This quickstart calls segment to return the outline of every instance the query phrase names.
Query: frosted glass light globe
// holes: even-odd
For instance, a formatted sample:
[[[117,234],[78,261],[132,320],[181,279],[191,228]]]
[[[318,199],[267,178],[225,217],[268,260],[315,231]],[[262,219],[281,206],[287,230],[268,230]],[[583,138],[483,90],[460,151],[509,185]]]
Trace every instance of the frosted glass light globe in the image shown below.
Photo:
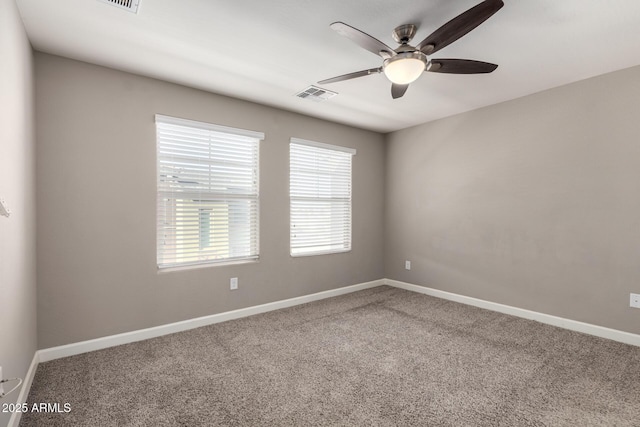
[[[424,72],[426,63],[426,56],[420,52],[409,52],[405,53],[401,53],[391,58],[388,58],[384,63],[384,72],[387,77],[392,83],[404,85],[414,82]]]

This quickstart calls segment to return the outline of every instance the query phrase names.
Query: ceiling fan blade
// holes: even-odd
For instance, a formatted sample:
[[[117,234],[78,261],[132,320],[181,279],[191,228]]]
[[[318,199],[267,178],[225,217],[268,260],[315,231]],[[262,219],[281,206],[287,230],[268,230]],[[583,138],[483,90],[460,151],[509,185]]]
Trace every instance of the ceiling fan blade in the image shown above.
[[[432,54],[454,42],[474,29],[498,11],[504,4],[502,0],[486,0],[475,6],[451,20],[442,26],[417,45],[417,49],[428,55]]]
[[[404,85],[394,83],[392,86],[391,91],[393,99],[395,99],[399,98],[403,96],[407,90],[409,86],[408,84]]]
[[[350,39],[363,48],[386,59],[396,54],[393,49],[382,42],[367,34],[342,22],[334,22],[329,26],[334,30],[340,34]]]
[[[432,59],[426,67],[426,71],[431,72],[458,74],[469,74],[492,73],[499,65],[480,61],[461,59]]]
[[[332,78],[323,80],[318,82],[318,84],[324,84],[333,83],[337,82],[351,79],[365,76],[382,72],[382,67],[378,67],[380,68],[375,68],[356,72],[350,73]]]

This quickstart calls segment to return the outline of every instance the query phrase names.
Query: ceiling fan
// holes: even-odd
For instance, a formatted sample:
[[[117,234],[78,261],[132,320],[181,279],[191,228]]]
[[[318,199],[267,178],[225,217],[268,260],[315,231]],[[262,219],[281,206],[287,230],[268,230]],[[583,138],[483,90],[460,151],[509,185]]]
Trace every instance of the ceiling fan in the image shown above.
[[[498,11],[504,4],[502,0],[485,0],[446,23],[414,47],[409,44],[416,32],[417,27],[413,24],[400,25],[392,33],[393,39],[401,45],[395,50],[373,37],[342,22],[334,22],[329,26],[335,31],[351,40],[363,48],[383,58],[383,66],[351,73],[320,81],[319,84],[327,84],[375,74],[384,73],[392,83],[391,93],[394,99],[402,97],[405,93],[410,83],[416,80],[424,71],[455,74],[467,74],[492,73],[499,65],[479,61],[463,59],[430,59],[428,56],[451,44],[474,29]]]

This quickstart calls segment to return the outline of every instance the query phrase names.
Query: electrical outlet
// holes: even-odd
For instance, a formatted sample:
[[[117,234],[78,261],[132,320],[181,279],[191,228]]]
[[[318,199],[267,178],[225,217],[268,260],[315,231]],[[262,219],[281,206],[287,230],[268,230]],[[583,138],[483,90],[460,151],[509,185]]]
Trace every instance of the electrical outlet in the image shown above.
[[[238,278],[231,278],[230,281],[230,290],[237,290],[238,288]]]
[[[639,308],[640,308],[640,294],[636,294],[632,293],[630,295],[630,307]]]
[[[407,260],[405,262],[405,269],[407,270],[411,270],[411,261]]]

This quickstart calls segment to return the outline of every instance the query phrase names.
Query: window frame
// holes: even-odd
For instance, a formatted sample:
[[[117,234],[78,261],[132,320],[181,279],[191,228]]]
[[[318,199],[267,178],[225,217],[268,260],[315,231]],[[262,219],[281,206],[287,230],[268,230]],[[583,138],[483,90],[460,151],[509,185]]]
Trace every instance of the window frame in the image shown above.
[[[203,122],[155,114],[156,146],[156,263],[159,271],[217,266],[258,261],[260,252],[260,146],[265,137],[264,133]],[[191,131],[208,133],[210,152],[223,146],[225,138],[232,139],[236,138],[250,146],[247,156],[251,158],[249,172],[252,176],[249,186],[252,191],[235,193],[228,183],[211,178],[213,165],[220,162],[223,158],[194,158],[194,162],[201,162],[209,168],[208,178],[196,184],[209,188],[198,193],[203,197],[191,200],[193,213],[198,219],[198,231],[190,231],[198,240],[193,246],[198,248],[185,251],[194,256],[202,256],[202,251],[212,246],[203,244],[202,239],[204,235],[212,236],[211,222],[204,234],[201,223],[203,217],[213,217],[215,206],[220,203],[226,203],[229,211],[233,203],[247,203],[246,207],[241,207],[238,214],[246,216],[245,224],[241,223],[241,233],[248,233],[249,238],[241,239],[243,243],[241,251],[247,252],[240,256],[232,256],[229,252],[226,257],[214,259],[212,254],[208,255],[209,259],[183,261],[176,256],[171,261],[167,245],[185,245],[185,241],[173,236],[167,239],[167,234],[171,234],[171,226],[175,230],[182,226],[176,216],[172,218],[172,213],[160,212],[172,204],[164,201],[172,198],[175,213],[188,197],[181,199],[171,196],[181,195],[180,190],[170,189],[172,183],[175,188],[177,178],[166,180],[166,171],[163,179],[162,162],[170,161],[171,156],[161,154],[161,146],[171,140],[161,135],[172,126],[181,126]],[[230,228],[237,225],[230,216],[227,220],[226,240],[228,244],[228,251],[232,252],[233,240]],[[185,190],[188,195],[194,190]],[[221,186],[222,190],[213,190]]]
[[[291,137],[289,147],[289,216],[290,222],[289,232],[290,236],[289,249],[290,257],[301,257],[351,252],[352,248],[353,238],[353,158],[357,151],[352,148]],[[294,146],[305,147],[314,151],[318,156],[323,152],[333,152],[331,156],[342,156],[344,160],[348,157],[348,199],[331,197],[317,197],[293,195],[294,163],[292,158]],[[312,249],[311,247],[306,250],[297,243],[293,243],[295,239],[294,224],[294,202],[303,200],[318,201],[322,200],[331,202],[332,211],[339,203],[337,199],[347,201],[348,211],[348,220],[346,221],[343,213],[343,230],[342,234],[344,239],[340,242],[341,248]],[[327,169],[323,170],[318,169],[318,175],[331,176],[335,175]],[[335,246],[334,242],[324,245],[316,244],[315,248],[322,246]],[[320,193],[320,183],[315,192]],[[342,187],[345,183],[338,183]],[[322,189],[326,190],[326,183]],[[332,195],[336,194],[332,190]]]

